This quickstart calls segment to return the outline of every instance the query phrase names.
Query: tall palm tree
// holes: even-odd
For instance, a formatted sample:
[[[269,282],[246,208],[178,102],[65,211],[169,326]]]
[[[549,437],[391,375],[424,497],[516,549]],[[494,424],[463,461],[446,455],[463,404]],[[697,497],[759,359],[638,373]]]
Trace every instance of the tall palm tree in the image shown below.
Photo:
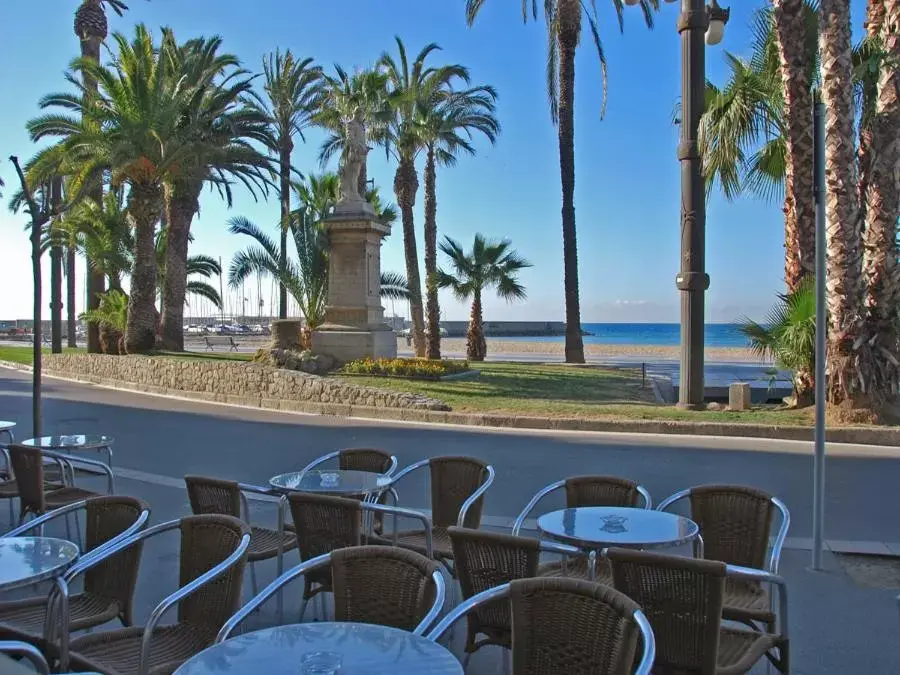
[[[597,14],[595,2],[587,3],[580,0],[544,0],[544,10],[548,33],[547,84],[552,122],[558,128],[562,199],[562,219],[566,329],[565,357],[567,363],[584,363],[584,352],[581,326],[574,196],[575,174],[574,135],[575,55],[581,40],[583,15],[586,20],[600,60],[603,91],[602,110],[606,108],[607,66],[599,32],[600,20]],[[652,10],[658,9],[659,0],[638,0],[647,26],[652,28]],[[466,0],[466,16],[468,24],[472,25],[486,0]],[[623,6],[622,0],[612,0],[620,30],[624,27]],[[522,17],[525,22],[528,18],[528,1],[522,0]],[[538,3],[534,0],[531,4],[531,17],[537,21]]]
[[[83,0],[76,11],[74,22],[74,31],[80,43],[81,57],[99,63],[100,57],[100,47],[108,33],[108,24],[105,9],[105,5],[121,16],[128,6],[121,0]],[[90,264],[87,285],[87,304],[89,309],[97,309],[99,305],[99,296],[105,289],[103,275],[90,272],[93,268]],[[88,352],[101,352],[98,328],[94,325],[88,325]],[[97,82],[89,72],[82,71],[83,82],[86,97],[97,93]],[[102,182],[98,182],[92,189],[90,195],[96,203],[101,204],[103,199],[103,189]],[[74,266],[69,274],[73,276],[69,287],[74,287]],[[68,259],[72,261],[71,252]]]
[[[261,113],[241,103],[251,90],[251,79],[246,71],[239,68],[239,61],[235,55],[219,53],[222,41],[220,37],[195,39],[179,46],[171,30],[164,30],[163,47],[172,64],[172,71],[179,74],[177,86],[194,90],[179,124],[180,142],[190,145],[189,162],[185,162],[166,184],[165,198],[166,220],[166,274],[162,297],[161,341],[167,350],[183,351],[183,312],[187,282],[188,243],[191,223],[199,208],[199,196],[204,184],[215,186],[231,206],[230,179],[238,180],[253,192],[267,182],[263,171],[270,168],[268,160],[251,145],[251,141],[264,143],[267,138],[267,120]]]
[[[296,136],[303,139],[303,130],[309,125],[316,110],[316,103],[322,72],[320,67],[313,65],[313,58],[298,60],[289,50],[283,54],[277,50],[263,59],[264,95],[252,94],[248,102],[265,117],[270,127],[269,137],[266,142],[267,149],[278,159],[281,234],[280,239],[280,257],[285,273],[288,259],[287,242],[290,227],[290,199],[292,170],[291,157]],[[281,282],[279,288],[279,318],[287,318],[287,289]]]
[[[373,68],[359,70],[350,75],[340,65],[335,65],[335,75],[324,75],[314,122],[330,132],[320,149],[320,161],[324,166],[334,155],[343,151],[345,127],[343,120],[361,111],[368,140],[383,144],[385,127],[390,118],[391,102],[387,89],[387,76],[382,72]],[[365,195],[367,191],[367,168],[364,162],[361,168],[358,181],[359,195]]]
[[[195,295],[206,299],[217,309],[222,309],[222,300],[218,290],[203,279],[218,277],[221,273],[221,267],[217,259],[203,254],[187,255],[184,268],[186,273],[185,296]],[[158,290],[159,296],[163,297],[166,286],[166,281],[169,258],[167,251],[170,239],[167,235],[168,225],[159,230],[156,240],[156,251]],[[193,236],[189,234],[189,242],[193,242]]]
[[[480,234],[476,234],[471,252],[466,253],[458,242],[446,235],[439,249],[447,256],[452,267],[452,274],[440,269],[437,273],[438,285],[442,288],[449,288],[460,301],[472,300],[470,319],[467,335],[467,356],[470,360],[483,361],[486,355],[486,343],[483,327],[483,312],[482,297],[485,290],[494,286],[499,297],[509,302],[526,298],[525,288],[518,281],[518,272],[533,265],[511,248],[511,243],[507,240],[496,242],[487,240]]]
[[[129,353],[139,353],[152,349],[155,342],[156,267],[154,257],[155,229],[163,210],[163,184],[181,164],[190,164],[189,145],[179,143],[178,126],[191,91],[171,86],[171,64],[155,43],[149,29],[139,24],[131,41],[123,34],[115,33],[116,59],[112,65],[101,65],[89,58],[75,61],[75,69],[99,83],[98,93],[94,96],[71,73],[66,79],[79,90],[74,94],[51,94],[41,101],[41,108],[58,108],[79,114],[80,120],[64,113],[52,113],[31,121],[28,126],[34,140],[50,137],[62,138],[58,144],[39,154],[37,162],[57,152],[63,152],[74,172],[70,180],[71,200],[76,202],[108,172],[113,186],[128,184],[127,214],[134,230],[135,244],[125,346]]]
[[[386,130],[386,145],[393,153],[397,163],[394,181],[394,189],[401,214],[414,347],[417,356],[425,356],[424,318],[413,209],[419,184],[415,161],[425,144],[420,121],[424,109],[437,104],[441,99],[440,92],[449,92],[457,81],[468,83],[469,78],[467,69],[460,65],[426,66],[427,57],[439,48],[434,42],[425,46],[410,65],[405,46],[400,37],[395,37],[398,50],[398,59],[385,52],[379,60],[378,67],[387,75],[392,104],[392,114]]]
[[[426,147],[426,160],[424,170],[424,234],[425,256],[427,341],[426,356],[430,359],[440,359],[440,313],[436,275],[437,269],[437,211],[436,182],[437,166],[454,166],[460,151],[474,156],[475,148],[472,142],[474,133],[482,133],[493,145],[501,129],[496,116],[496,93],[492,86],[480,86],[452,93],[436,92],[439,98],[434,104],[422,107],[420,124],[422,136]]]
[[[844,0],[821,0],[819,12],[821,73],[822,77],[821,91],[825,109],[825,203],[827,223],[827,255],[829,327],[827,361],[829,402],[837,404],[861,404],[868,373],[860,372],[857,341],[860,331],[862,295],[862,256],[858,215],[857,174],[855,159],[851,29],[849,4]]]
[[[873,150],[873,133],[871,121],[874,114],[876,100],[878,96],[878,78],[880,70],[880,58],[882,53],[881,32],[885,16],[885,3],[881,0],[868,0],[865,24],[866,35],[860,46],[857,61],[856,74],[859,78],[858,87],[858,99],[861,104],[859,128],[859,141],[857,151],[857,160],[859,172],[858,191],[859,212],[861,221],[865,223],[866,211],[866,203],[869,180],[870,160]]]

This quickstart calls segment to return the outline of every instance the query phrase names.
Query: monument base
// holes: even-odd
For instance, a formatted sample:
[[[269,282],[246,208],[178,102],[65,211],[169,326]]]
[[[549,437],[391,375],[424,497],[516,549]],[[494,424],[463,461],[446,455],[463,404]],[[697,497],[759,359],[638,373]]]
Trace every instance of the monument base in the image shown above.
[[[365,330],[355,329],[351,327],[330,329],[327,325],[312,333],[312,351],[316,354],[324,354],[330,356],[340,363],[344,363],[361,358],[397,358],[397,345],[395,333],[386,324],[383,330]]]

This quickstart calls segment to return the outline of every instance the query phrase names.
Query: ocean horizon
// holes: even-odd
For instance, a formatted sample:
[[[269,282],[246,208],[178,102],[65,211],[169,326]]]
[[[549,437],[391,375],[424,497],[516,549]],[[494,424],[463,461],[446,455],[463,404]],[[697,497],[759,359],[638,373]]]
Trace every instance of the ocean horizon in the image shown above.
[[[584,344],[667,346],[678,346],[680,342],[680,324],[676,323],[582,323],[582,329],[592,335],[584,335]],[[721,347],[744,348],[748,346],[747,338],[740,332],[738,324],[728,323],[713,323],[705,325],[705,345],[709,347]],[[564,342],[564,336],[529,336],[527,337],[509,337],[497,338],[506,341],[551,342]]]

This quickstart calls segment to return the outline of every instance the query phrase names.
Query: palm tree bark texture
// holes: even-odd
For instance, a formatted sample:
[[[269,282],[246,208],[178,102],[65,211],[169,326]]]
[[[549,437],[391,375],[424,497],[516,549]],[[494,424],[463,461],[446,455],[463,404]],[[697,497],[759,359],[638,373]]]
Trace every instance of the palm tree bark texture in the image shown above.
[[[67,286],[66,291],[67,327],[67,346],[74,349],[77,345],[76,319],[77,321],[76,306],[77,291],[76,284],[76,264],[77,248],[74,242],[70,242],[66,250],[66,282]]]
[[[162,292],[162,312],[160,337],[165,349],[182,352],[184,348],[183,323],[183,312],[187,281],[187,260],[191,221],[199,209],[199,200],[202,184],[193,182],[176,182],[170,188],[165,200],[166,210],[166,241],[165,274]]]
[[[291,153],[294,145],[290,135],[280,137],[280,143],[281,147],[279,161],[280,182],[279,186],[280,206],[280,252],[279,265],[283,275],[287,271],[287,247],[290,218],[290,189]],[[286,287],[283,282],[279,284],[279,319],[287,319],[288,303],[288,295]]]
[[[135,253],[131,276],[131,292],[129,300],[125,345],[127,353],[141,353],[152,349],[155,343],[157,314],[156,307],[156,288],[155,226],[162,214],[163,206],[162,190],[158,184],[133,182],[128,197],[128,216],[135,234]]]
[[[873,134],[871,120],[871,113],[874,109],[878,91],[877,79],[870,77],[862,77],[862,84],[861,117],[859,125],[859,143],[857,151],[857,162],[859,171],[858,190],[859,216],[861,223],[865,224],[866,216],[866,206],[870,168],[870,158],[873,146]],[[865,24],[866,39],[874,45],[880,40],[881,32],[885,14],[885,0],[868,0],[867,13]]]
[[[467,359],[475,361],[484,361],[486,356],[487,350],[486,339],[484,334],[483,319],[483,312],[481,290],[476,290],[473,295],[473,299],[471,307],[470,320],[467,330]]]
[[[435,185],[436,181],[436,170],[435,149],[433,144],[428,144],[424,176],[425,185],[424,190],[424,240],[425,254],[424,258],[426,279],[426,307],[425,311],[427,323],[426,346],[426,355],[428,359],[439,360],[441,356],[440,311],[438,297],[437,274],[437,230],[436,215],[437,205]]]
[[[866,373],[861,372],[856,342],[861,326],[862,282],[862,259],[855,158],[851,36],[849,3],[845,0],[822,0],[820,4],[820,54],[822,78],[822,99],[825,106],[825,189],[827,265],[827,302],[829,314],[829,330],[827,350],[827,398],[830,403],[854,406],[863,403]]]
[[[795,290],[806,275],[814,273],[815,230],[814,175],[814,143],[812,126],[813,103],[809,79],[811,54],[807,53],[805,34],[804,0],[773,0],[773,17],[777,40],[781,79],[783,84],[786,127],[785,140],[785,197],[784,206],[785,228],[785,282],[789,293]]]
[[[419,186],[417,174],[413,160],[401,154],[394,180],[394,187],[401,213],[407,280],[409,291],[409,300],[413,332],[414,349],[417,357],[425,356],[424,318],[421,293],[421,280],[418,265],[418,256],[414,225],[414,216],[415,196]]]
[[[559,98],[559,116],[558,125],[562,196],[562,218],[564,273],[564,289],[566,313],[566,329],[565,358],[567,363],[585,363],[580,314],[576,228],[574,200],[575,175],[574,130],[575,55],[581,32],[581,4],[575,0],[559,0],[558,5]]]
[[[898,267],[897,227],[900,214],[900,189],[897,172],[900,165],[900,71],[896,65],[900,59],[900,0],[882,0],[885,13],[880,33],[886,62],[880,69],[874,113],[870,123],[872,138],[863,240],[867,319],[866,348],[871,350],[872,369],[869,374],[871,395],[877,404],[896,394],[898,382],[898,342],[897,322],[900,303],[900,271]]]

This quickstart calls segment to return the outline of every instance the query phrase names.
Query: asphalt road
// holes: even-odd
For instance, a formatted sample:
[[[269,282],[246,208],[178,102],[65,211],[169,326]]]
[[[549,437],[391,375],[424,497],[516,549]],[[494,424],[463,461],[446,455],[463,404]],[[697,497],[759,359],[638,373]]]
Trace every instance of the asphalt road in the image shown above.
[[[264,484],[271,475],[298,469],[320,454],[343,447],[381,447],[396,453],[401,467],[422,458],[443,455],[477,455],[495,465],[498,479],[486,498],[485,514],[512,519],[535,491],[551,482],[567,476],[590,473],[618,475],[640,481],[657,502],[678,489],[705,482],[738,483],[760,487],[784,499],[793,514],[791,537],[799,538],[811,536],[812,450],[810,443],[696,437],[489,430],[290,414],[207,404],[130,393],[46,378],[44,388],[44,433],[105,433],[115,437],[115,466],[179,479],[187,473],[206,474]],[[827,469],[826,537],[830,539],[900,542],[900,492],[897,487],[900,452],[893,449],[830,445]],[[30,437],[30,375],[0,368],[0,418],[18,422],[17,438]],[[424,472],[414,472],[401,486],[402,503],[414,507],[428,507]]]

